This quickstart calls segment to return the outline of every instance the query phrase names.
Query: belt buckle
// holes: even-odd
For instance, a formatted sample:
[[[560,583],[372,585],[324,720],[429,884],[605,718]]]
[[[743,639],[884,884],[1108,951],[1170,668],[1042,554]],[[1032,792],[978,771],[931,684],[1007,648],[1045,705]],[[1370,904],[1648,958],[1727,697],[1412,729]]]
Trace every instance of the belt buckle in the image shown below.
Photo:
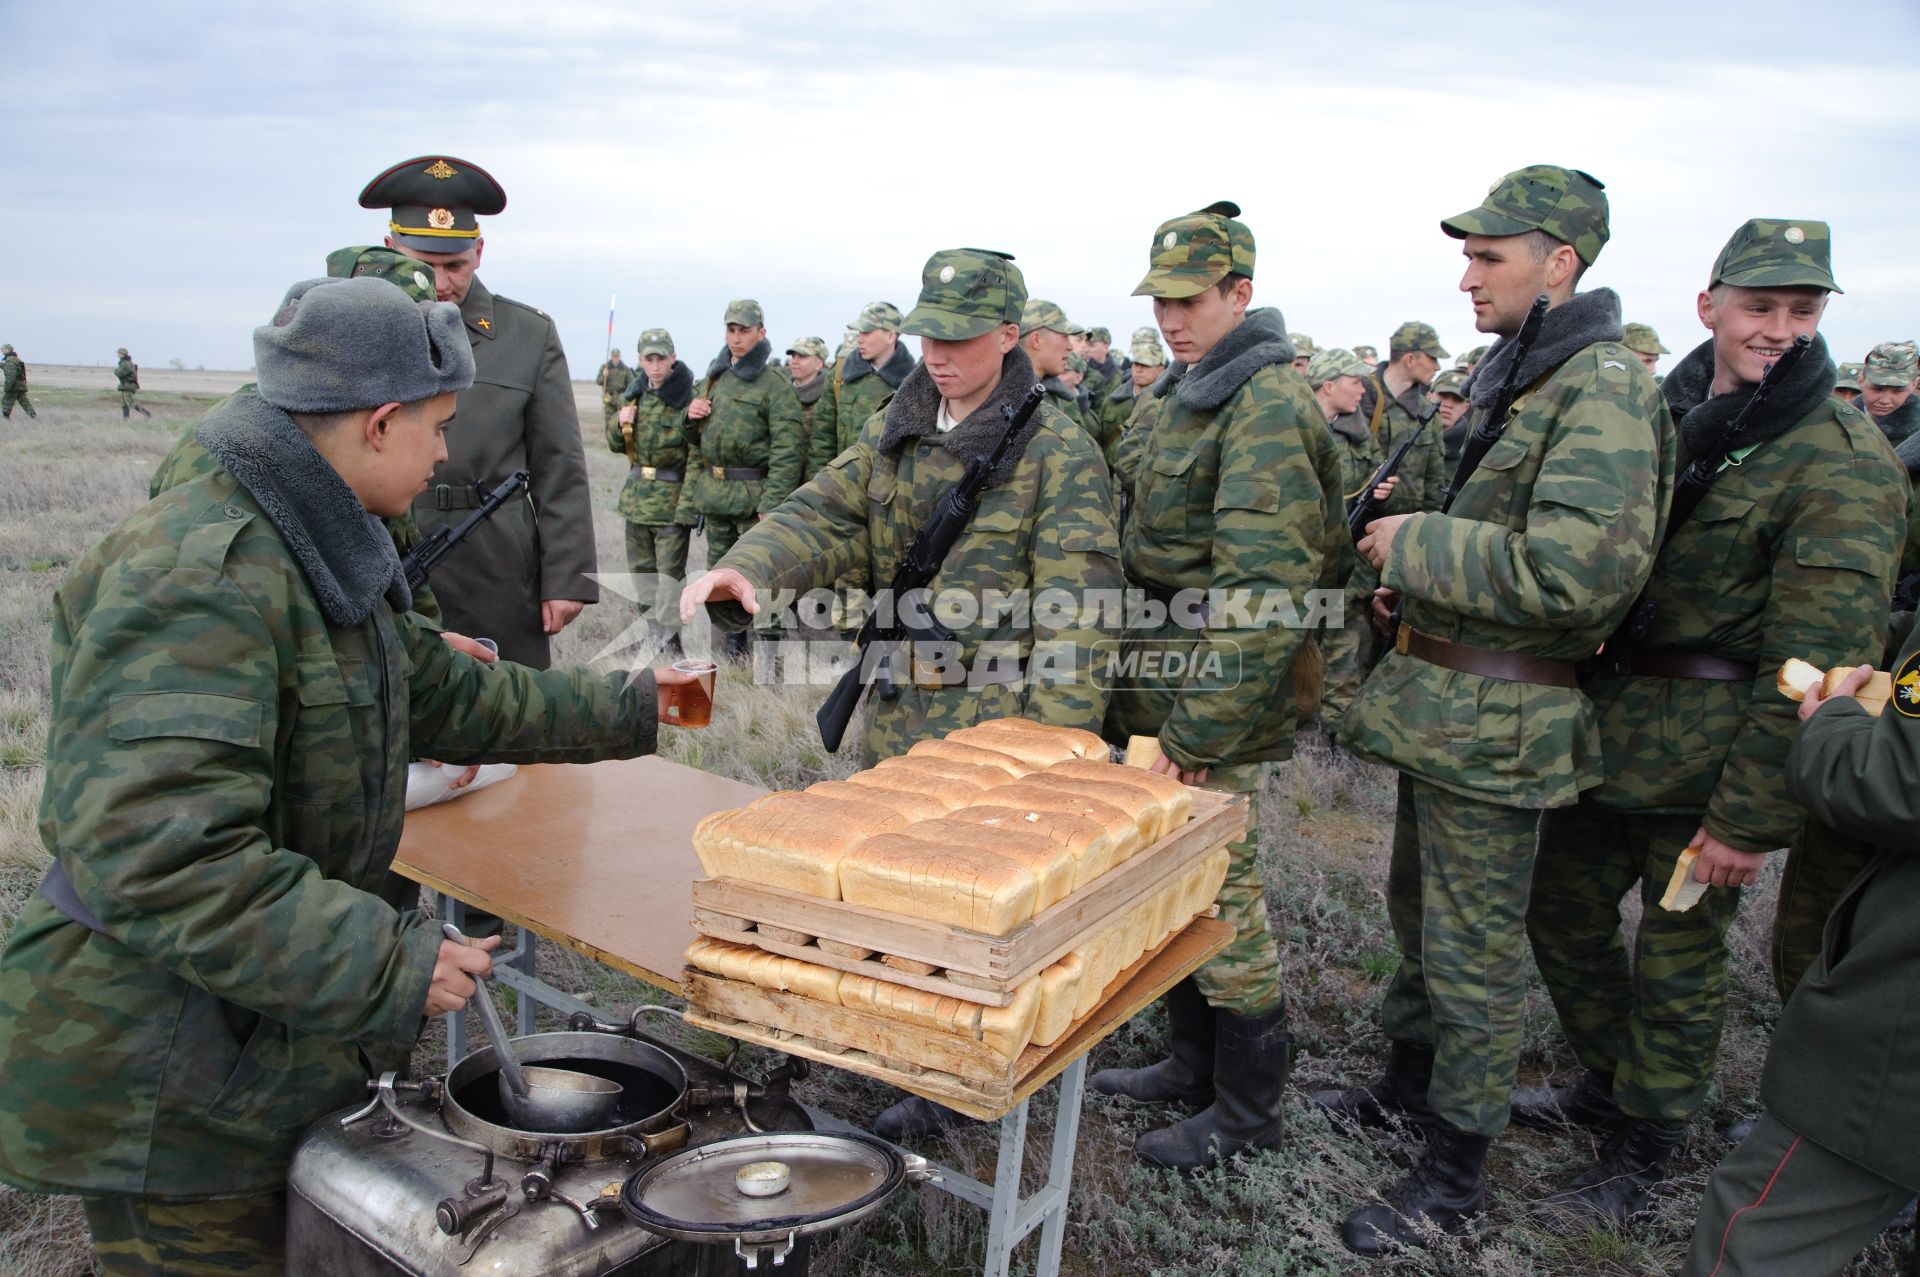
[[[710,466],[711,476],[717,480],[726,480],[725,466]]]
[[[657,467],[649,465],[644,465],[638,468],[642,479],[651,480],[655,479],[657,472]]]
[[[1394,649],[1397,654],[1404,655],[1408,654],[1412,629],[1409,623],[1402,622],[1397,628],[1395,636]]]
[[[449,485],[443,483],[433,485],[432,496],[434,507],[439,510],[444,511],[451,509],[450,500],[452,489]]]

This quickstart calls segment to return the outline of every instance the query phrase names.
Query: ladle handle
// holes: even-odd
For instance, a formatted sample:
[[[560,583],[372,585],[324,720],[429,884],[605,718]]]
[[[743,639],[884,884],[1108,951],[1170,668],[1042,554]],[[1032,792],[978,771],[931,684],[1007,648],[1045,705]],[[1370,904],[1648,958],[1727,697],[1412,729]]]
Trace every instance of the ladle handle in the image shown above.
[[[498,1061],[502,1075],[515,1096],[524,1099],[529,1095],[528,1085],[518,1061],[511,1048],[505,1028],[498,1011],[492,1000],[487,980],[475,976],[476,992],[472,1002],[478,1007],[485,1033]],[[451,922],[443,923],[443,934],[451,941],[464,944],[466,937]]]

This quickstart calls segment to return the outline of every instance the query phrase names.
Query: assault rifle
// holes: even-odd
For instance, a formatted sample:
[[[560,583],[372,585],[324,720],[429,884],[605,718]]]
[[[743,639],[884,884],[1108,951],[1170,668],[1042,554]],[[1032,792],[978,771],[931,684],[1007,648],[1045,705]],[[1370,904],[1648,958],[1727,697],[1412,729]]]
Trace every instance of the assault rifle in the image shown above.
[[[1367,524],[1380,517],[1385,501],[1375,497],[1376,490],[1398,472],[1410,450],[1418,441],[1427,425],[1437,413],[1437,406],[1431,406],[1418,420],[1415,430],[1400,443],[1394,452],[1376,471],[1354,500],[1348,512],[1348,522],[1350,535],[1356,544],[1363,538]]]
[[[1514,340],[1514,355],[1497,396],[1466,439],[1457,468],[1444,493],[1440,512],[1445,514],[1487,453],[1504,433],[1507,417],[1522,386],[1519,379],[1525,360],[1537,338],[1550,304],[1548,295],[1536,296]]]
[[[1693,459],[1678,477],[1658,553],[1663,551],[1690,516],[1721,473],[1730,454],[1745,446],[1760,407],[1811,348],[1811,338],[1802,334],[1767,370],[1738,413],[1729,420],[1709,447]],[[1643,590],[1595,657],[1583,663],[1582,673],[1625,673],[1629,667],[1632,648],[1647,636],[1657,611],[1653,600]]]
[[[892,660],[902,642],[952,642],[955,636],[926,613],[924,620],[908,617],[908,611],[925,611],[925,590],[977,510],[992,474],[1049,392],[1036,383],[1016,406],[1004,407],[1006,426],[990,457],[968,461],[964,476],[941,497],[928,521],[917,533],[886,591],[875,600],[875,607],[855,637],[859,658],[840,680],[815,716],[824,747],[831,752],[839,748],[845,731],[868,686],[868,651],[877,642],[884,646],[872,669],[872,682],[878,684],[883,699],[894,699]]]
[[[409,589],[417,591],[425,584],[431,572],[447,555],[451,553],[484,522],[528,484],[529,472],[524,469],[515,472],[489,493],[477,509],[456,527],[440,526],[402,559],[402,566]]]

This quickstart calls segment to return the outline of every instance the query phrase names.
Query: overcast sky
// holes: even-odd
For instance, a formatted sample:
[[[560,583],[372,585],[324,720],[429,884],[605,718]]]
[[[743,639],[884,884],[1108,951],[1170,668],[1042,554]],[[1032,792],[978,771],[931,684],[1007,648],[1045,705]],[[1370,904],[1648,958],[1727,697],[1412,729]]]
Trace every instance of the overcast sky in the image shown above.
[[[246,368],[251,334],[291,281],[321,273],[326,251],[384,235],[385,216],[356,206],[364,182],[399,159],[441,151],[487,167],[508,190],[507,210],[484,222],[486,284],[557,316],[575,377],[590,377],[604,354],[609,293],[619,296],[614,342],[629,353],[641,328],[664,324],[696,368],[720,348],[725,301],[757,296],[777,349],[806,334],[836,342],[844,324],[876,297],[910,307],[928,253],[971,244],[1014,252],[1032,291],[1124,340],[1152,311],[1132,296],[1157,222],[1222,197],[1239,201],[1259,241],[1255,297],[1322,344],[1378,344],[1404,319],[1434,322],[1450,352],[1478,343],[1440,218],[1475,204],[1500,173],[1536,161],[1586,168],[1608,184],[1615,235],[1585,283],[1619,290],[1628,319],[1653,323],[1677,356],[1701,339],[1692,300],[1727,235],[1747,216],[1818,217],[1833,224],[1839,296],[1823,325],[1839,359],[1859,359],[1874,341],[1920,335],[1915,225],[1920,147],[1919,4],[1871,3],[1334,4],[1026,0],[1022,3],[607,3],[51,4],[1,0],[0,332],[30,363],[107,362],[123,343],[142,364]]]

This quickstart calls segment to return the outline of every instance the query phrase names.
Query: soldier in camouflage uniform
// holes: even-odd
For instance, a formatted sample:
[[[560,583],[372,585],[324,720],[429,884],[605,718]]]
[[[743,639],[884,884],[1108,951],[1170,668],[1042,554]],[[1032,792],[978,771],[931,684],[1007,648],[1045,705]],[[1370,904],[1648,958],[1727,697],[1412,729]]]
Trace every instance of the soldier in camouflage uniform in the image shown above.
[[[635,370],[623,362],[621,350],[612,349],[608,358],[597,371],[595,381],[601,388],[601,398],[603,406],[603,425],[609,433],[616,428],[619,408],[626,399],[626,390],[635,379]]]
[[[1860,406],[1867,411],[1892,444],[1900,445],[1920,431],[1920,395],[1915,395],[1916,377],[1920,372],[1914,342],[1886,342],[1875,346],[1864,361],[1861,372],[1862,390]]]
[[[1613,1133],[1597,1159],[1547,1209],[1624,1223],[1647,1205],[1712,1080],[1728,985],[1725,931],[1768,854],[1796,838],[1806,817],[1779,784],[1796,721],[1796,705],[1774,692],[1775,673],[1792,656],[1832,669],[1878,661],[1905,502],[1890,448],[1865,415],[1829,397],[1834,372],[1817,326],[1832,291],[1829,228],[1816,221],[1761,219],[1740,226],[1723,250],[1697,305],[1712,336],[1675,366],[1662,388],[1689,457],[1718,456],[1722,430],[1746,404],[1769,363],[1804,334],[1813,348],[1771,391],[1701,503],[1663,546],[1644,594],[1651,617],[1645,632],[1584,685],[1598,713],[1605,782],[1543,818],[1527,923],[1534,955],[1583,1073],[1574,1084],[1517,1091],[1512,1120],[1533,1127],[1587,1126]],[[1687,912],[1665,911],[1658,903],[1684,848],[1699,849],[1693,877],[1714,887]],[[1638,886],[1644,909],[1631,962],[1621,935],[1619,899]]]
[[[1490,410],[1516,356],[1512,341],[1538,293],[1553,304],[1514,381],[1520,391],[1499,439],[1464,484],[1450,511],[1387,516],[1370,525],[1358,551],[1378,568],[1388,595],[1375,601],[1380,620],[1396,595],[1406,607],[1394,646],[1368,680],[1342,726],[1341,741],[1359,757],[1401,769],[1387,906],[1403,956],[1382,1010],[1391,1052],[1386,1076],[1368,1086],[1314,1097],[1335,1116],[1377,1126],[1394,1113],[1419,1117],[1429,1136],[1415,1171],[1345,1223],[1343,1241],[1363,1255],[1419,1243],[1422,1222],[1453,1232],[1485,1206],[1484,1161],[1492,1137],[1505,1127],[1521,1041],[1525,991],[1525,916],[1540,810],[1569,806],[1603,779],[1599,722],[1574,673],[1611,633],[1650,574],[1673,479],[1675,444],[1668,410],[1639,361],[1622,345],[1618,297],[1609,290],[1575,293],[1579,276],[1608,238],[1607,204],[1599,181],[1581,172],[1542,164],[1497,181],[1481,206],[1441,223],[1469,259],[1460,287],[1472,297],[1478,330],[1501,336],[1468,388],[1477,413]]]
[[[717,626],[735,629],[763,610],[773,591],[806,592],[851,575],[880,589],[890,586],[909,544],[974,458],[987,459],[1004,432],[1002,409],[1017,404],[1037,381],[1018,339],[1026,286],[1010,257],[984,249],[938,251],[926,262],[918,304],[902,323],[904,332],[922,337],[923,358],[885,408],[868,419],[856,441],[787,504],[742,536],[730,552],[682,594],[683,619],[704,603]],[[1030,602],[1053,590],[1084,601],[1092,591],[1116,595],[1121,585],[1106,469],[1087,435],[1047,398],[994,472],[977,511],[930,585],[931,595],[973,602],[973,620],[955,626],[955,645],[916,644],[888,660],[895,697],[872,696],[872,714],[860,754],[865,764],[904,752],[915,743],[988,719],[1011,716],[1098,731],[1106,713],[1106,686],[1092,677],[1094,643],[1108,636],[1096,607],[1051,620],[1046,609],[990,606],[989,591]],[[874,1129],[892,1140],[918,1138],[955,1123],[958,1116],[916,1098],[884,1111]]]
[[[1468,401],[1464,390],[1470,375],[1457,367],[1437,372],[1428,389],[1437,411],[1436,425],[1442,429],[1442,435],[1445,473],[1452,474],[1463,447],[1468,429]]]
[[[10,419],[12,410],[16,404],[23,408],[29,418],[37,418],[37,414],[28,396],[27,368],[10,343],[0,346],[0,419]]]
[[[1379,360],[1376,348],[1366,344],[1357,344],[1351,348],[1353,352],[1369,369],[1378,370]]]
[[[1128,584],[1166,612],[1131,618],[1121,651],[1181,653],[1192,675],[1116,670],[1106,735],[1119,744],[1138,734],[1158,739],[1157,772],[1247,797],[1249,830],[1230,846],[1230,865],[1216,903],[1237,934],[1228,948],[1169,993],[1170,1058],[1143,1069],[1103,1070],[1090,1080],[1094,1089],[1147,1101],[1176,1101],[1201,1109],[1193,1116],[1140,1138],[1135,1155],[1164,1168],[1199,1169],[1247,1148],[1277,1149],[1285,1142],[1282,1097],[1292,1061],[1278,957],[1258,866],[1258,794],[1266,764],[1291,757],[1295,729],[1312,711],[1320,679],[1318,654],[1300,617],[1277,605],[1307,606],[1309,592],[1334,585],[1346,541],[1335,448],[1305,380],[1295,371],[1280,311],[1251,309],[1256,245],[1235,204],[1221,202],[1161,224],[1151,241],[1149,270],[1134,294],[1149,296],[1176,363],[1155,385],[1133,428],[1144,444],[1122,551]]]
[[[1048,389],[1051,404],[1061,410],[1068,419],[1093,433],[1082,413],[1079,394],[1062,379],[1072,353],[1068,338],[1084,333],[1083,329],[1070,321],[1055,303],[1031,298],[1026,304],[1020,325],[1021,345],[1042,385]]]
[[[1835,396],[1851,403],[1857,403],[1863,391],[1863,363],[1842,363],[1837,366],[1836,384],[1834,392]]]
[[[1639,358],[1649,374],[1659,381],[1658,364],[1660,356],[1671,353],[1661,342],[1656,330],[1649,325],[1638,323],[1629,323],[1624,326],[1623,344]]]
[[[1456,358],[1455,367],[1470,376],[1477,365],[1489,352],[1492,347],[1483,345],[1471,349]]]
[[[406,764],[418,748],[455,760],[584,761],[651,752],[660,707],[654,677],[483,665],[410,615],[397,556],[372,515],[400,516],[446,449],[441,435],[475,369],[457,306],[415,304],[383,280],[351,279],[300,283],[254,340],[260,387],[231,395],[198,428],[219,466],[145,504],[77,563],[53,602],[51,721],[39,829],[54,865],[20,914],[0,963],[0,1178],[32,1191],[81,1194],[105,1274],[275,1272],[284,1250],[285,1171],[301,1133],[326,1112],[364,1099],[370,1070],[399,1068],[428,1017],[461,1007],[490,965],[487,948],[446,942],[432,918],[392,908],[376,894],[401,837]]]
[[[853,348],[838,362],[830,379],[829,394],[833,401],[834,431],[813,433],[809,456],[809,475],[815,475],[855,441],[866,422],[897,389],[911,371],[916,360],[899,339],[902,317],[898,308],[886,301],[875,301],[864,308],[853,330]]]
[[[1289,334],[1289,339],[1295,349],[1294,368],[1305,375],[1312,358],[1319,351],[1308,334],[1297,332]]]
[[[1381,450],[1358,410],[1364,394],[1364,379],[1370,371],[1349,351],[1335,347],[1316,352],[1308,366],[1306,378],[1326,419],[1340,463],[1342,502],[1351,507],[1381,463]],[[1367,615],[1378,576],[1370,570],[1358,573],[1356,560],[1349,554],[1342,569],[1343,613],[1321,631],[1319,640],[1325,663],[1325,684],[1319,716],[1324,730],[1334,732],[1354,699],[1365,676],[1362,651],[1373,647],[1373,632]]]
[[[811,457],[816,436],[831,439],[837,436],[834,399],[827,393],[830,382],[827,366],[827,347],[824,339],[819,337],[802,337],[786,350],[788,360],[785,371],[799,401],[802,415],[802,462]],[[810,479],[814,471],[804,463],[802,483]]]
[[[708,563],[718,563],[742,534],[779,506],[799,484],[804,463],[802,408],[791,384],[784,375],[764,376],[772,349],[765,335],[764,314],[758,301],[743,299],[730,302],[725,311],[726,345],[711,363],[687,410],[688,424],[698,443],[683,499],[704,519]],[[729,660],[744,660],[748,654],[750,632],[742,627],[726,634],[725,649]]]
[[[1147,392],[1165,369],[1167,358],[1156,328],[1144,327],[1135,331],[1130,344],[1128,372],[1105,398],[1095,406],[1099,419],[1099,435],[1109,441],[1102,453],[1114,471],[1116,498],[1125,490],[1118,469],[1118,454],[1126,431],[1133,417],[1148,401]]]
[[[1112,335],[1108,328],[1096,326],[1085,330],[1085,349],[1081,352],[1088,366],[1082,385],[1084,400],[1088,405],[1099,405],[1122,379],[1122,371],[1111,356]]]
[[[131,412],[137,412],[144,418],[150,418],[152,413],[137,403],[136,398],[139,388],[138,368],[131,359],[127,348],[118,348],[117,353],[118,360],[115,371],[118,390],[121,401],[123,419],[129,419]]]
[[[685,576],[693,512],[682,499],[692,445],[685,414],[693,395],[693,371],[677,359],[670,332],[658,328],[642,331],[636,349],[641,375],[632,380],[625,393],[626,400],[605,440],[611,450],[625,455],[631,468],[617,505],[626,526],[625,540],[630,573],[638,578],[637,588],[654,590],[652,597],[638,598],[644,618],[661,633],[665,648],[674,656],[682,655],[677,597]]]

